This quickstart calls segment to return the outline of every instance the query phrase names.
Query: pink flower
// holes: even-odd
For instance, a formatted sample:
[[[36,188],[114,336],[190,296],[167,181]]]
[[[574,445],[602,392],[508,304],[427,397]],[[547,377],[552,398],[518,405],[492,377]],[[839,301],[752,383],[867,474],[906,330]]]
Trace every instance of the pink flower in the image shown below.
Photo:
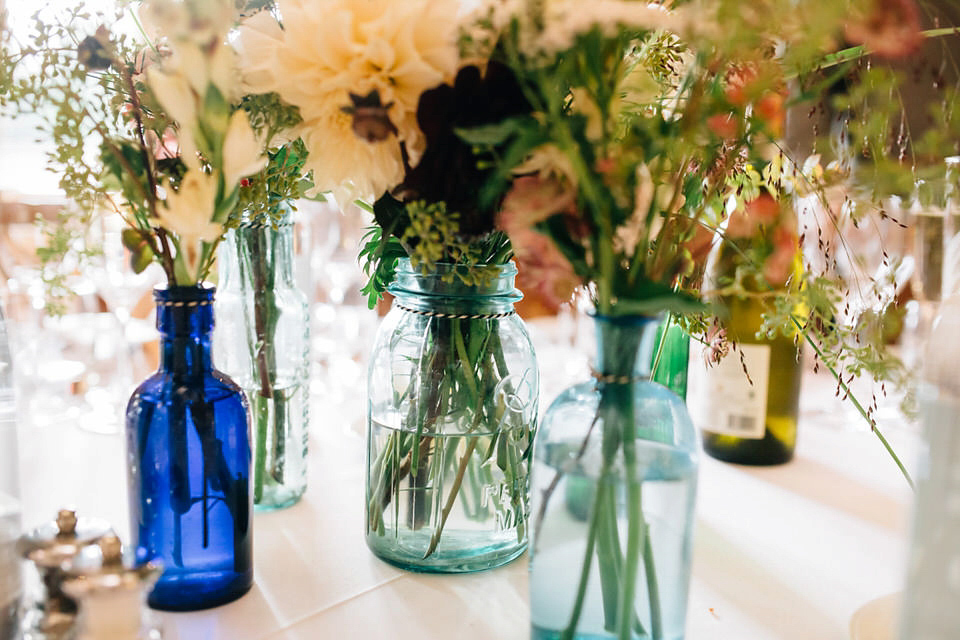
[[[717,324],[713,324],[704,337],[705,344],[702,355],[705,364],[708,368],[718,363],[729,353],[730,345],[726,337],[726,330]]]
[[[543,178],[537,175],[517,177],[502,204],[495,226],[511,235],[515,230],[526,229],[559,213],[570,213],[575,210],[575,191],[557,178]]]
[[[776,222],[780,214],[780,206],[777,200],[768,193],[762,193],[757,198],[745,204],[743,208],[738,210],[731,214],[726,230],[726,236],[731,239],[753,237],[761,225],[768,226]]]
[[[709,130],[722,139],[729,140],[737,137],[739,125],[737,120],[732,114],[716,114],[707,118],[706,123]]]
[[[779,227],[774,230],[773,238],[774,250],[770,257],[768,257],[763,266],[764,277],[771,286],[779,287],[785,284],[793,271],[795,257],[798,250],[798,239],[794,232],[783,227]]]
[[[509,233],[518,267],[518,285],[526,296],[537,299],[554,314],[562,305],[570,300],[581,281],[576,275],[572,266],[547,236],[531,229],[522,229],[518,228]]]
[[[923,42],[917,8],[912,0],[867,0],[870,11],[857,10],[845,27],[845,35],[850,42],[861,44],[870,52],[885,58],[901,58],[918,50]]]
[[[156,134],[152,129],[145,132],[145,141],[148,147],[153,154],[155,159],[160,160],[177,158],[180,154],[180,147],[176,132],[172,127],[168,127],[164,132],[162,138]]]

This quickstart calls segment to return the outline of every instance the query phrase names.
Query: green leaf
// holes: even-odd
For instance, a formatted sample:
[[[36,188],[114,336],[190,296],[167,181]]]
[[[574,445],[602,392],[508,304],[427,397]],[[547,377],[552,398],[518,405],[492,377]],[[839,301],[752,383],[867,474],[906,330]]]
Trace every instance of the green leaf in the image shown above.
[[[669,312],[679,315],[701,313],[708,311],[709,306],[695,297],[685,294],[671,292],[671,295],[661,295],[638,300],[618,300],[614,306],[614,315],[653,315],[664,312]]]
[[[153,262],[155,255],[148,244],[144,243],[135,251],[131,251],[130,258],[130,264],[133,271],[137,274],[141,273]]]
[[[472,145],[487,146],[497,146],[503,144],[510,138],[522,130],[522,125],[515,119],[509,119],[502,122],[489,124],[471,128],[454,128],[455,133],[465,142]]]

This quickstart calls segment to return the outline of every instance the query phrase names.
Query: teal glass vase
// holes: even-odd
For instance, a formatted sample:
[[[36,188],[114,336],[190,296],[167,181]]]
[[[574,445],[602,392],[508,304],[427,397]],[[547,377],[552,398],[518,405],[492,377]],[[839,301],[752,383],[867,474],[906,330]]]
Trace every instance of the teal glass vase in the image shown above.
[[[514,287],[516,269],[512,264],[485,268],[481,273],[451,265],[440,265],[430,274],[422,274],[402,259],[390,291],[395,297],[392,309],[381,324],[369,363],[366,495],[366,541],[371,550],[382,559],[408,570],[428,572],[468,572],[493,568],[518,557],[527,547],[530,455],[537,420],[538,372],[530,338],[512,306],[521,297]]]
[[[532,639],[575,638],[651,638],[675,640],[683,639],[691,564],[693,517],[698,467],[697,434],[682,400],[667,388],[649,380],[651,362],[657,346],[657,319],[646,317],[597,317],[598,359],[595,380],[568,388],[554,401],[545,414],[537,440],[532,484],[533,506],[530,588]]]
[[[293,221],[287,211],[280,219],[263,222],[246,222],[229,232],[220,247],[218,261],[220,281],[217,302],[218,327],[214,338],[217,361],[220,367],[243,388],[250,405],[254,451],[252,487],[254,505],[257,510],[281,509],[295,504],[306,491],[309,420],[309,387],[310,375],[308,306],[306,296],[296,285],[294,270]]]

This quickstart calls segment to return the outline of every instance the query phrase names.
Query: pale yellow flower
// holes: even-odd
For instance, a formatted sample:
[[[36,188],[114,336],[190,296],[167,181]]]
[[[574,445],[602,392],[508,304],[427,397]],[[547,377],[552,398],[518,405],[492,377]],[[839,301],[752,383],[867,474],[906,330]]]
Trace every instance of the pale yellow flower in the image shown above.
[[[231,101],[238,96],[239,74],[236,54],[232,48],[226,45],[219,44],[203,47],[189,41],[177,42],[172,55],[164,61],[163,68],[167,73],[178,74],[187,78],[191,87],[197,96],[205,96],[209,85],[214,84],[227,101]]]
[[[139,10],[139,19],[149,37],[154,41],[165,37],[171,40],[188,40],[203,45],[222,40],[233,26],[236,11],[232,0],[145,0]]]
[[[223,151],[223,173],[227,192],[231,191],[243,177],[259,172],[267,164],[267,158],[263,154],[263,148],[249,123],[248,117],[245,111],[239,109],[231,116],[224,142]]]
[[[558,178],[564,181],[575,189],[578,183],[577,176],[569,157],[560,148],[553,144],[546,144],[536,148],[527,159],[512,172],[516,175],[523,175],[535,173],[542,178]]]
[[[202,247],[201,243],[211,243],[217,240],[223,232],[222,226],[212,220],[215,210],[219,179],[217,175],[189,169],[175,192],[169,184],[165,185],[166,197],[164,203],[157,208],[158,225],[175,235],[179,249],[177,258],[182,260],[187,272],[195,278],[200,266],[199,261]]]
[[[189,78],[181,73],[170,73],[155,66],[151,66],[146,72],[148,84],[156,98],[160,103],[167,115],[183,126],[193,126],[197,118],[197,96],[193,89]]]
[[[585,88],[571,88],[572,106],[573,111],[584,116],[587,121],[586,134],[588,141],[597,142],[603,138],[605,114],[600,109],[590,94]],[[619,110],[619,97],[617,96],[611,102],[609,115],[613,118]]]

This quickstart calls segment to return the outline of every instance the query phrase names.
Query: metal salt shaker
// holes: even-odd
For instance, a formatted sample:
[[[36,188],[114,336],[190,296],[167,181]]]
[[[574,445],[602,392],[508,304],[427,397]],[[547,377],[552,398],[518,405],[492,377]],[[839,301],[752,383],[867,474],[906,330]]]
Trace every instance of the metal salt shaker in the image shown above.
[[[22,536],[18,543],[18,552],[35,565],[45,589],[45,593],[38,602],[38,611],[27,612],[26,628],[36,637],[56,639],[67,636],[73,624],[78,606],[62,589],[66,570],[81,551],[111,531],[111,527],[106,522],[95,519],[78,519],[75,510],[63,509],[58,512],[55,522],[43,525]]]
[[[161,566],[151,563],[129,567],[124,562],[121,540],[110,533],[99,540],[100,560],[96,565],[84,566],[86,557],[81,557],[67,573],[63,586],[64,591],[79,603],[80,608],[76,623],[74,640],[158,640],[162,637],[159,630],[144,622],[143,617],[147,592],[151,589],[161,574]]]

